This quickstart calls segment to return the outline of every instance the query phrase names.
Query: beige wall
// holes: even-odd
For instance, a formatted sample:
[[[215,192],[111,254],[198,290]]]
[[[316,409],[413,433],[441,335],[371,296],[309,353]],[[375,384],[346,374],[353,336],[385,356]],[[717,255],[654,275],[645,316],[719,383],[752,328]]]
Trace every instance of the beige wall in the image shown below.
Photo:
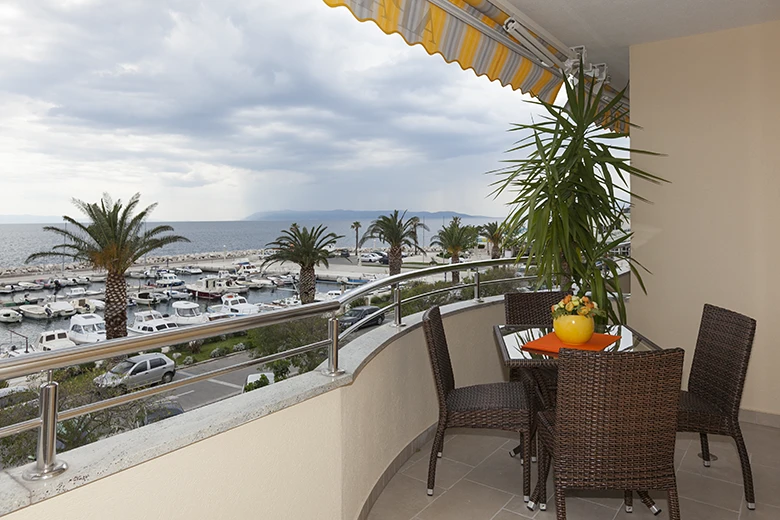
[[[355,520],[373,487],[393,459],[415,438],[437,421],[438,407],[430,364],[421,328],[416,328],[381,352],[366,366],[352,385],[343,388],[342,415],[343,446],[342,450],[343,498],[344,519]],[[490,305],[444,317],[443,321],[450,349],[456,383],[460,386],[504,380],[501,360],[492,335],[492,325],[503,323],[504,314],[503,305]],[[420,492],[424,494],[425,484],[420,483]]]
[[[330,392],[129,469],[36,504],[6,516],[8,520],[68,519],[73,520],[204,519],[272,518],[277,519],[341,519],[341,486],[340,397],[338,392]]]
[[[739,29],[635,46],[631,50],[631,120],[644,128],[632,130],[632,147],[667,153],[665,158],[632,157],[633,163],[672,181],[672,185],[654,186],[635,180],[633,190],[655,202],[651,205],[638,203],[632,213],[633,255],[654,273],[645,277],[649,296],[633,291],[629,322],[662,345],[680,345],[687,349],[686,362],[690,366],[703,304],[716,304],[754,317],[757,321],[757,333],[742,405],[746,409],[780,415],[780,341],[775,330],[778,317],[776,298],[780,249],[780,98],[780,69],[776,64],[780,42],[780,21]]]

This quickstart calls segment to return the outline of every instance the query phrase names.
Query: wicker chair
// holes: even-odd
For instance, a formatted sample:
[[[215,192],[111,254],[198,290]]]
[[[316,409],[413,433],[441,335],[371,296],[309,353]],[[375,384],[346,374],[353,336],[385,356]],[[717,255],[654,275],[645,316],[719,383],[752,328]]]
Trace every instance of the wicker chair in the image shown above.
[[[496,429],[515,432],[521,434],[525,457],[530,456],[533,421],[534,417],[533,400],[529,398],[529,392],[527,384],[523,382],[508,382],[478,385],[456,388],[448,347],[439,307],[433,307],[425,312],[423,319],[423,328],[430,357],[439,404],[439,418],[430,458],[427,487],[427,495],[433,495],[437,458],[442,456],[445,430],[452,427]],[[531,483],[530,465],[525,465],[523,471],[523,492],[525,501],[529,500]]]
[[[707,434],[727,435],[734,439],[741,462],[746,503],[749,509],[755,509],[755,499],[750,461],[738,420],[739,408],[756,327],[755,320],[741,314],[711,305],[705,304],[688,384],[688,391],[681,391],[678,431],[700,433],[703,463],[705,467],[711,466]]]
[[[566,519],[565,490],[570,489],[667,490],[670,520],[680,520],[674,463],[676,428],[684,352],[681,348],[647,352],[617,353],[591,352],[563,349],[559,358],[559,377],[556,409],[539,412],[537,423],[541,443],[538,485],[528,506],[532,510],[535,502],[541,500],[540,509],[546,509],[546,479],[551,463],[551,457],[555,459],[555,494],[558,520]],[[631,492],[625,491],[626,509],[630,510]]]
[[[520,293],[508,293],[504,295],[505,319],[505,325],[530,325],[551,328],[553,324],[550,308],[559,302],[565,297],[565,293],[560,291],[541,291],[543,292]],[[526,379],[535,383],[534,387],[537,399],[536,406],[539,410],[554,406],[555,400],[555,390],[557,382],[557,370],[540,368],[528,369],[521,367],[511,367],[510,372],[510,381],[520,381]],[[522,452],[522,444],[509,451],[510,456],[514,457]],[[536,461],[536,445],[532,443],[532,461]]]

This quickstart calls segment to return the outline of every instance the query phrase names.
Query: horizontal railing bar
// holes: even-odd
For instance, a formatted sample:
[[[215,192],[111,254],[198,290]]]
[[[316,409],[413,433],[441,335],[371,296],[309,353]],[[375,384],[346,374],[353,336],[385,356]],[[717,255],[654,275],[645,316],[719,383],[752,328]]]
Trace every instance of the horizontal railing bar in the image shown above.
[[[336,311],[340,308],[340,303],[335,300],[326,302],[318,302],[302,306],[246,316],[220,320],[206,324],[190,326],[164,332],[146,335],[129,337],[97,343],[93,345],[72,347],[43,353],[26,354],[13,359],[0,361],[0,380],[5,380],[41,371],[71,366],[163,347],[246,330]]]
[[[41,425],[42,421],[40,417],[31,419],[0,428],[0,438],[6,437],[19,434],[29,430],[37,428]]]
[[[438,294],[471,287],[475,286],[474,282],[469,284],[461,284],[448,287],[431,291],[417,295],[412,296],[401,301],[401,305],[408,303],[431,296]]]

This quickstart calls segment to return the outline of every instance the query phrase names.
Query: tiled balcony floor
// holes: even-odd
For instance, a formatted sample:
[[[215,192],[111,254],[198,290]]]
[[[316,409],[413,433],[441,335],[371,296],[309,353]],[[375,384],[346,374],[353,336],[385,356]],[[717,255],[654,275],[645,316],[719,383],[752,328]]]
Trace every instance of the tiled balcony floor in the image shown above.
[[[501,432],[454,430],[446,438],[443,458],[438,463],[435,494],[432,498],[425,494],[430,443],[412,457],[388,484],[369,514],[369,520],[522,520],[530,518],[545,520],[555,520],[554,500],[549,498],[547,511],[528,511],[522,499],[522,468],[519,458],[510,458],[507,451],[517,443],[511,435]],[[719,458],[705,469],[697,455],[701,451],[697,434],[679,434],[676,446],[676,460],[682,519],[690,520],[780,520],[780,430],[751,424],[743,423],[743,433],[751,456],[757,505],[755,512],[747,510],[744,499],[741,472],[737,454],[732,440],[726,437],[710,436],[710,451]],[[567,517],[571,520],[639,520],[668,518],[664,493],[650,492],[656,502],[664,511],[655,518],[635,495],[633,514],[626,513],[622,506],[622,492],[599,492],[577,491],[567,493]],[[550,478],[547,491],[553,496],[553,486]],[[535,486],[537,466],[533,465],[533,482]]]

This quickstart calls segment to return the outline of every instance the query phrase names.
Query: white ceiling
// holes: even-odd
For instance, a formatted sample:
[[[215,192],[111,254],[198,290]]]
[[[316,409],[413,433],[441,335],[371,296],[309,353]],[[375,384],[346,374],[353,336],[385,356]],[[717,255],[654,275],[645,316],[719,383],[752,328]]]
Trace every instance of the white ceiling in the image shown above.
[[[636,44],[716,31],[780,19],[780,0],[504,0],[514,6],[568,46],[586,45],[590,63],[604,62],[608,64],[613,86],[621,88],[627,83],[629,76],[629,46]]]

